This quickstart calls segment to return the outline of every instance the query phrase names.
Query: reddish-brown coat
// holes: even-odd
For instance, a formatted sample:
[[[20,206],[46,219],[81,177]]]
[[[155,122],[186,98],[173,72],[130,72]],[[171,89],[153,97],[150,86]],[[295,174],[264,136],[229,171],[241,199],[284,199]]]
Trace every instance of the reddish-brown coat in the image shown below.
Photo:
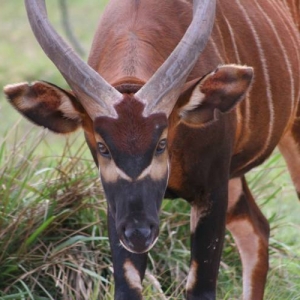
[[[124,94],[124,98],[122,102],[115,106],[115,108],[118,114],[118,118],[116,119],[105,117],[98,118],[95,122],[95,128],[97,133],[97,128],[101,129],[100,135],[105,139],[105,138],[109,139],[119,152],[129,155],[140,155],[146,152],[153,143],[154,138],[153,134],[156,126],[160,126],[162,123],[166,125],[166,120],[165,116],[161,116],[161,122],[159,122],[159,115],[152,115],[147,118],[143,117],[144,105],[133,97],[127,94]]]

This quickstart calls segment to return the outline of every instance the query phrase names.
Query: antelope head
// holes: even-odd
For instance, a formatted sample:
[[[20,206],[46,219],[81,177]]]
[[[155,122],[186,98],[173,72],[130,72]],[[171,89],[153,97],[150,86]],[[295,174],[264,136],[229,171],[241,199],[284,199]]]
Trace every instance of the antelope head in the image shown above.
[[[52,27],[48,20],[44,1],[34,0],[26,0],[27,13],[34,33],[40,45],[62,74],[72,89],[71,93],[45,82],[25,83],[6,86],[4,91],[12,104],[24,115],[36,124],[44,126],[56,132],[63,133],[71,132],[81,125],[84,130],[86,139],[98,167],[108,204],[109,213],[114,220],[120,242],[128,250],[135,253],[147,252],[154,244],[158,236],[159,228],[159,211],[167,185],[169,173],[168,138],[168,119],[179,97],[182,87],[204,48],[210,35],[214,20],[216,0],[194,1],[194,17],[182,40],[163,64],[150,79],[135,93],[122,93],[112,86],[74,53]]]

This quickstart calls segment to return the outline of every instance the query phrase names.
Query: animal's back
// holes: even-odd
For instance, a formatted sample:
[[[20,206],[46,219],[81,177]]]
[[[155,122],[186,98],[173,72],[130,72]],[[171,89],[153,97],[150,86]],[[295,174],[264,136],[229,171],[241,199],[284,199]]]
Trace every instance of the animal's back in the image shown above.
[[[299,39],[299,30],[290,9],[296,1],[290,1],[290,7],[284,1],[262,0],[245,1],[239,0],[223,0],[218,2],[216,22],[212,36],[208,46],[200,59],[203,63],[202,70],[208,71],[214,68],[217,62],[244,64],[254,67],[255,79],[251,90],[246,98],[235,110],[237,121],[236,143],[232,163],[232,175],[240,174],[259,164],[270,154],[281,138],[284,133],[288,131],[293,124],[298,105],[300,92],[299,77],[300,64],[299,53],[300,46]]]
[[[179,42],[184,34],[191,20],[192,15],[191,4],[180,0],[153,0],[147,1],[133,0],[112,0],[108,4],[103,14],[92,45],[91,54],[89,58],[89,64],[95,69],[109,82],[113,85],[128,78],[136,78],[143,82],[148,81],[158,68],[168,57]]]
[[[300,65],[299,51],[300,47],[298,25],[298,1],[293,0],[285,1],[261,0],[246,1],[238,0],[220,0],[217,4],[216,21],[212,35],[205,50],[202,54],[197,65],[189,76],[189,80],[201,77],[214,69],[218,64],[231,63],[254,66],[255,79],[251,90],[246,98],[231,114],[237,119],[236,141],[232,163],[232,175],[241,174],[259,164],[270,155],[282,136],[292,125],[299,99],[300,91],[298,76]],[[156,70],[163,63],[180,40],[189,24],[192,16],[192,6],[190,1],[176,0],[152,1],[133,1],[125,0],[121,2],[113,0],[106,9],[94,41],[89,62],[100,74],[112,84],[138,79],[142,83],[147,81]]]

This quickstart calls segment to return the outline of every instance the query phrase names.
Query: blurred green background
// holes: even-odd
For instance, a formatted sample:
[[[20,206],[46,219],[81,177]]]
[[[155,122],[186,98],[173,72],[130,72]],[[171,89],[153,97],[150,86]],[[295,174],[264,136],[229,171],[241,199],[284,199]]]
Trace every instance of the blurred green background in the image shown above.
[[[0,86],[2,87],[8,84],[26,81],[31,82],[37,80],[43,80],[51,82],[64,88],[68,88],[63,78],[52,63],[43,52],[34,37],[29,24],[24,6],[23,0],[18,0],[10,1],[0,0]],[[66,1],[68,9],[71,26],[74,34],[79,41],[85,52],[84,59],[86,60],[92,40],[99,18],[107,0],[91,0],[87,1],[74,0],[70,1]],[[0,95],[0,119],[2,120],[0,128],[0,136],[6,136],[8,132],[12,140],[23,135],[28,130],[32,131],[32,134],[39,134],[43,129],[33,126],[12,109],[5,99],[2,92]],[[65,32],[63,29],[60,1],[48,1],[47,7],[50,20],[60,34],[66,38]],[[45,141],[37,148],[44,154],[52,154],[59,151],[59,147],[61,147],[63,138],[52,134],[47,134]],[[77,133],[76,138],[82,140],[81,135]]]

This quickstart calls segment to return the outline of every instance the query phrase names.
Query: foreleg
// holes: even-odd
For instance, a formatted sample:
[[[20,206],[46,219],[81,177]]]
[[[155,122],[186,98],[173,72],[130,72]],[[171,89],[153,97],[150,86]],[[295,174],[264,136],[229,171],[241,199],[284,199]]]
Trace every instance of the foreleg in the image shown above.
[[[227,228],[232,234],[238,248],[242,262],[243,268],[243,300],[258,300],[263,299],[264,290],[268,271],[268,250],[269,228],[268,222],[261,212],[254,200],[248,187],[244,177],[230,180],[229,185],[229,198],[227,218]]]
[[[186,288],[187,292],[187,299],[191,300],[194,299],[207,299],[211,300],[216,298],[216,285],[219,267],[223,244],[224,237],[227,202],[227,186],[223,188],[219,187],[192,203],[191,214],[191,265]]]
[[[115,287],[115,293],[114,300],[138,300],[142,299],[142,281],[144,277],[146,268],[147,260],[147,253],[139,254],[132,253],[128,251],[121,245],[115,228],[115,224],[114,220],[108,212],[108,218],[109,236],[112,253],[114,273]]]

